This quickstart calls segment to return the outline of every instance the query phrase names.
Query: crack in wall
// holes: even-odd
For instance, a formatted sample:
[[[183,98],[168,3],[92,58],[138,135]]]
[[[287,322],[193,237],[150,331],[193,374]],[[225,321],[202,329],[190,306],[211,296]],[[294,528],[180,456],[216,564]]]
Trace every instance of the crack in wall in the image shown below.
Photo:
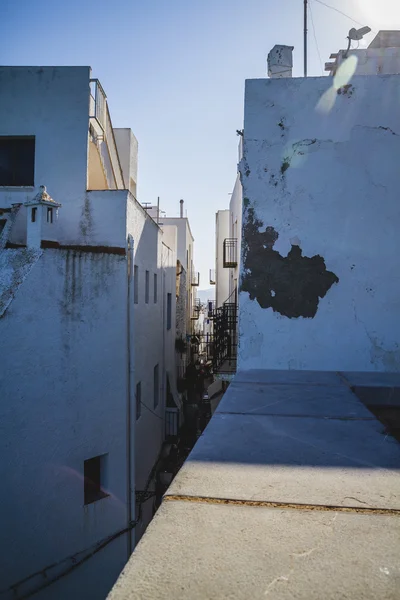
[[[388,515],[400,517],[400,510],[396,509],[372,508],[357,507],[330,505],[308,504],[292,503],[256,500],[244,500],[210,497],[183,495],[168,495],[163,497],[163,502],[169,502],[176,501],[220,505],[229,505],[272,508],[300,510],[301,511],[310,511],[342,513],[350,513],[376,515]]]

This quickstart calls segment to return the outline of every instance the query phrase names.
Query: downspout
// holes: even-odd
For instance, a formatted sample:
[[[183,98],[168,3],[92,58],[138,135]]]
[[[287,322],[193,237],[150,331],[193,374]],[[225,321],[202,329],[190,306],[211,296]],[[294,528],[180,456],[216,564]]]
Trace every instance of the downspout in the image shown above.
[[[127,261],[128,265],[127,274],[127,379],[126,427],[126,460],[127,472],[126,476],[127,486],[127,526],[128,530],[127,543],[128,560],[132,553],[132,524],[133,520],[132,515],[132,460],[131,425],[132,418],[131,401],[131,319],[130,310],[131,312],[131,291],[133,268],[133,261],[134,257],[133,246],[134,242],[132,236],[128,234],[127,251]]]
[[[165,287],[165,273],[164,262],[162,259],[161,263],[162,269],[162,288],[163,298],[162,309],[163,313],[162,318],[162,375],[161,392],[161,396],[163,400],[163,416],[162,425],[163,429],[161,434],[162,436],[162,441],[164,441],[165,433],[166,404],[165,393],[165,381],[166,377],[165,366],[165,331],[166,327],[165,318],[165,304],[166,300]]]

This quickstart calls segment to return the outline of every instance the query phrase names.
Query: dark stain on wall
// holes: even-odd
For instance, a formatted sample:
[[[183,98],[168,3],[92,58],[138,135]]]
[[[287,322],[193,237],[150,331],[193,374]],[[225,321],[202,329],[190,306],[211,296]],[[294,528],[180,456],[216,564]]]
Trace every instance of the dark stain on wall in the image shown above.
[[[243,230],[244,238],[244,273],[241,284],[241,290],[249,293],[251,300],[257,300],[261,308],[270,308],[289,318],[312,318],[316,315],[320,298],[323,298],[334,283],[338,283],[339,279],[334,273],[327,270],[324,258],[319,255],[308,257],[303,256],[300,246],[294,244],[287,256],[283,257],[273,248],[279,236],[273,227],[266,227],[264,231],[259,231],[264,225],[261,220],[257,219],[253,208],[247,208],[245,216],[245,222]]]

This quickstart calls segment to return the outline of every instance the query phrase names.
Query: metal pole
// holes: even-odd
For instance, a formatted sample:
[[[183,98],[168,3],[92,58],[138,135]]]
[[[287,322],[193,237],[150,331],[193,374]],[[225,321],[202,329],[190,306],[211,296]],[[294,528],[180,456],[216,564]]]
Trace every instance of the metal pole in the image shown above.
[[[304,0],[304,77],[307,77],[307,0]]]
[[[159,215],[160,207],[159,209],[160,205],[160,197],[158,197],[157,200],[157,224],[159,224]]]

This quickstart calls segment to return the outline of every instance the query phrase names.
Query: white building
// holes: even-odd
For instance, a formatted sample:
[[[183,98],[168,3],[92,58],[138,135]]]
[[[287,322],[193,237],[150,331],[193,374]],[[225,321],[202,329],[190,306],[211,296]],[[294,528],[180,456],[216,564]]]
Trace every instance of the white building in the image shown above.
[[[199,304],[196,298],[196,291],[200,283],[200,277],[194,266],[194,238],[190,228],[189,219],[184,216],[183,200],[180,200],[180,217],[168,217],[156,206],[147,206],[146,210],[158,224],[167,240],[173,235],[175,236],[176,260],[176,336],[177,340],[183,340],[187,345],[187,351],[182,354],[177,351],[177,361],[178,377],[182,377],[190,356],[190,337],[196,330],[196,322],[199,317]]]
[[[400,371],[399,279],[396,274],[398,267],[400,208],[398,201],[400,138],[398,134],[400,75],[371,76],[345,75],[345,66],[332,77],[247,80],[245,96],[244,147],[241,171],[244,198],[241,285],[239,304],[240,339],[238,369],[298,369],[346,371]]]
[[[137,175],[137,142],[130,130],[113,130],[104,91],[87,67],[1,67],[0,78],[0,314],[2,368],[0,378],[2,426],[0,476],[8,495],[1,495],[0,506],[4,519],[1,541],[0,583],[6,597],[18,598],[38,589],[37,598],[73,598],[79,594],[90,600],[105,596],[135,545],[135,517],[141,518],[137,526],[139,538],[152,514],[152,501],[135,508],[135,492],[155,489],[150,478],[164,439],[167,374],[175,371],[171,352],[174,311],[168,311],[168,297],[174,293],[174,252],[162,239],[162,231],[135,199]],[[43,189],[37,197],[40,184],[46,184],[49,197]],[[93,554],[81,567],[81,561]]]
[[[375,37],[367,48],[358,49],[340,50],[336,53],[331,54],[330,59],[334,59],[333,62],[325,64],[325,70],[334,76],[338,71],[339,67],[350,57],[350,60],[345,67],[344,72],[349,72],[351,77],[353,74],[360,75],[379,75],[400,74],[400,31],[388,30],[390,31],[381,30]]]

